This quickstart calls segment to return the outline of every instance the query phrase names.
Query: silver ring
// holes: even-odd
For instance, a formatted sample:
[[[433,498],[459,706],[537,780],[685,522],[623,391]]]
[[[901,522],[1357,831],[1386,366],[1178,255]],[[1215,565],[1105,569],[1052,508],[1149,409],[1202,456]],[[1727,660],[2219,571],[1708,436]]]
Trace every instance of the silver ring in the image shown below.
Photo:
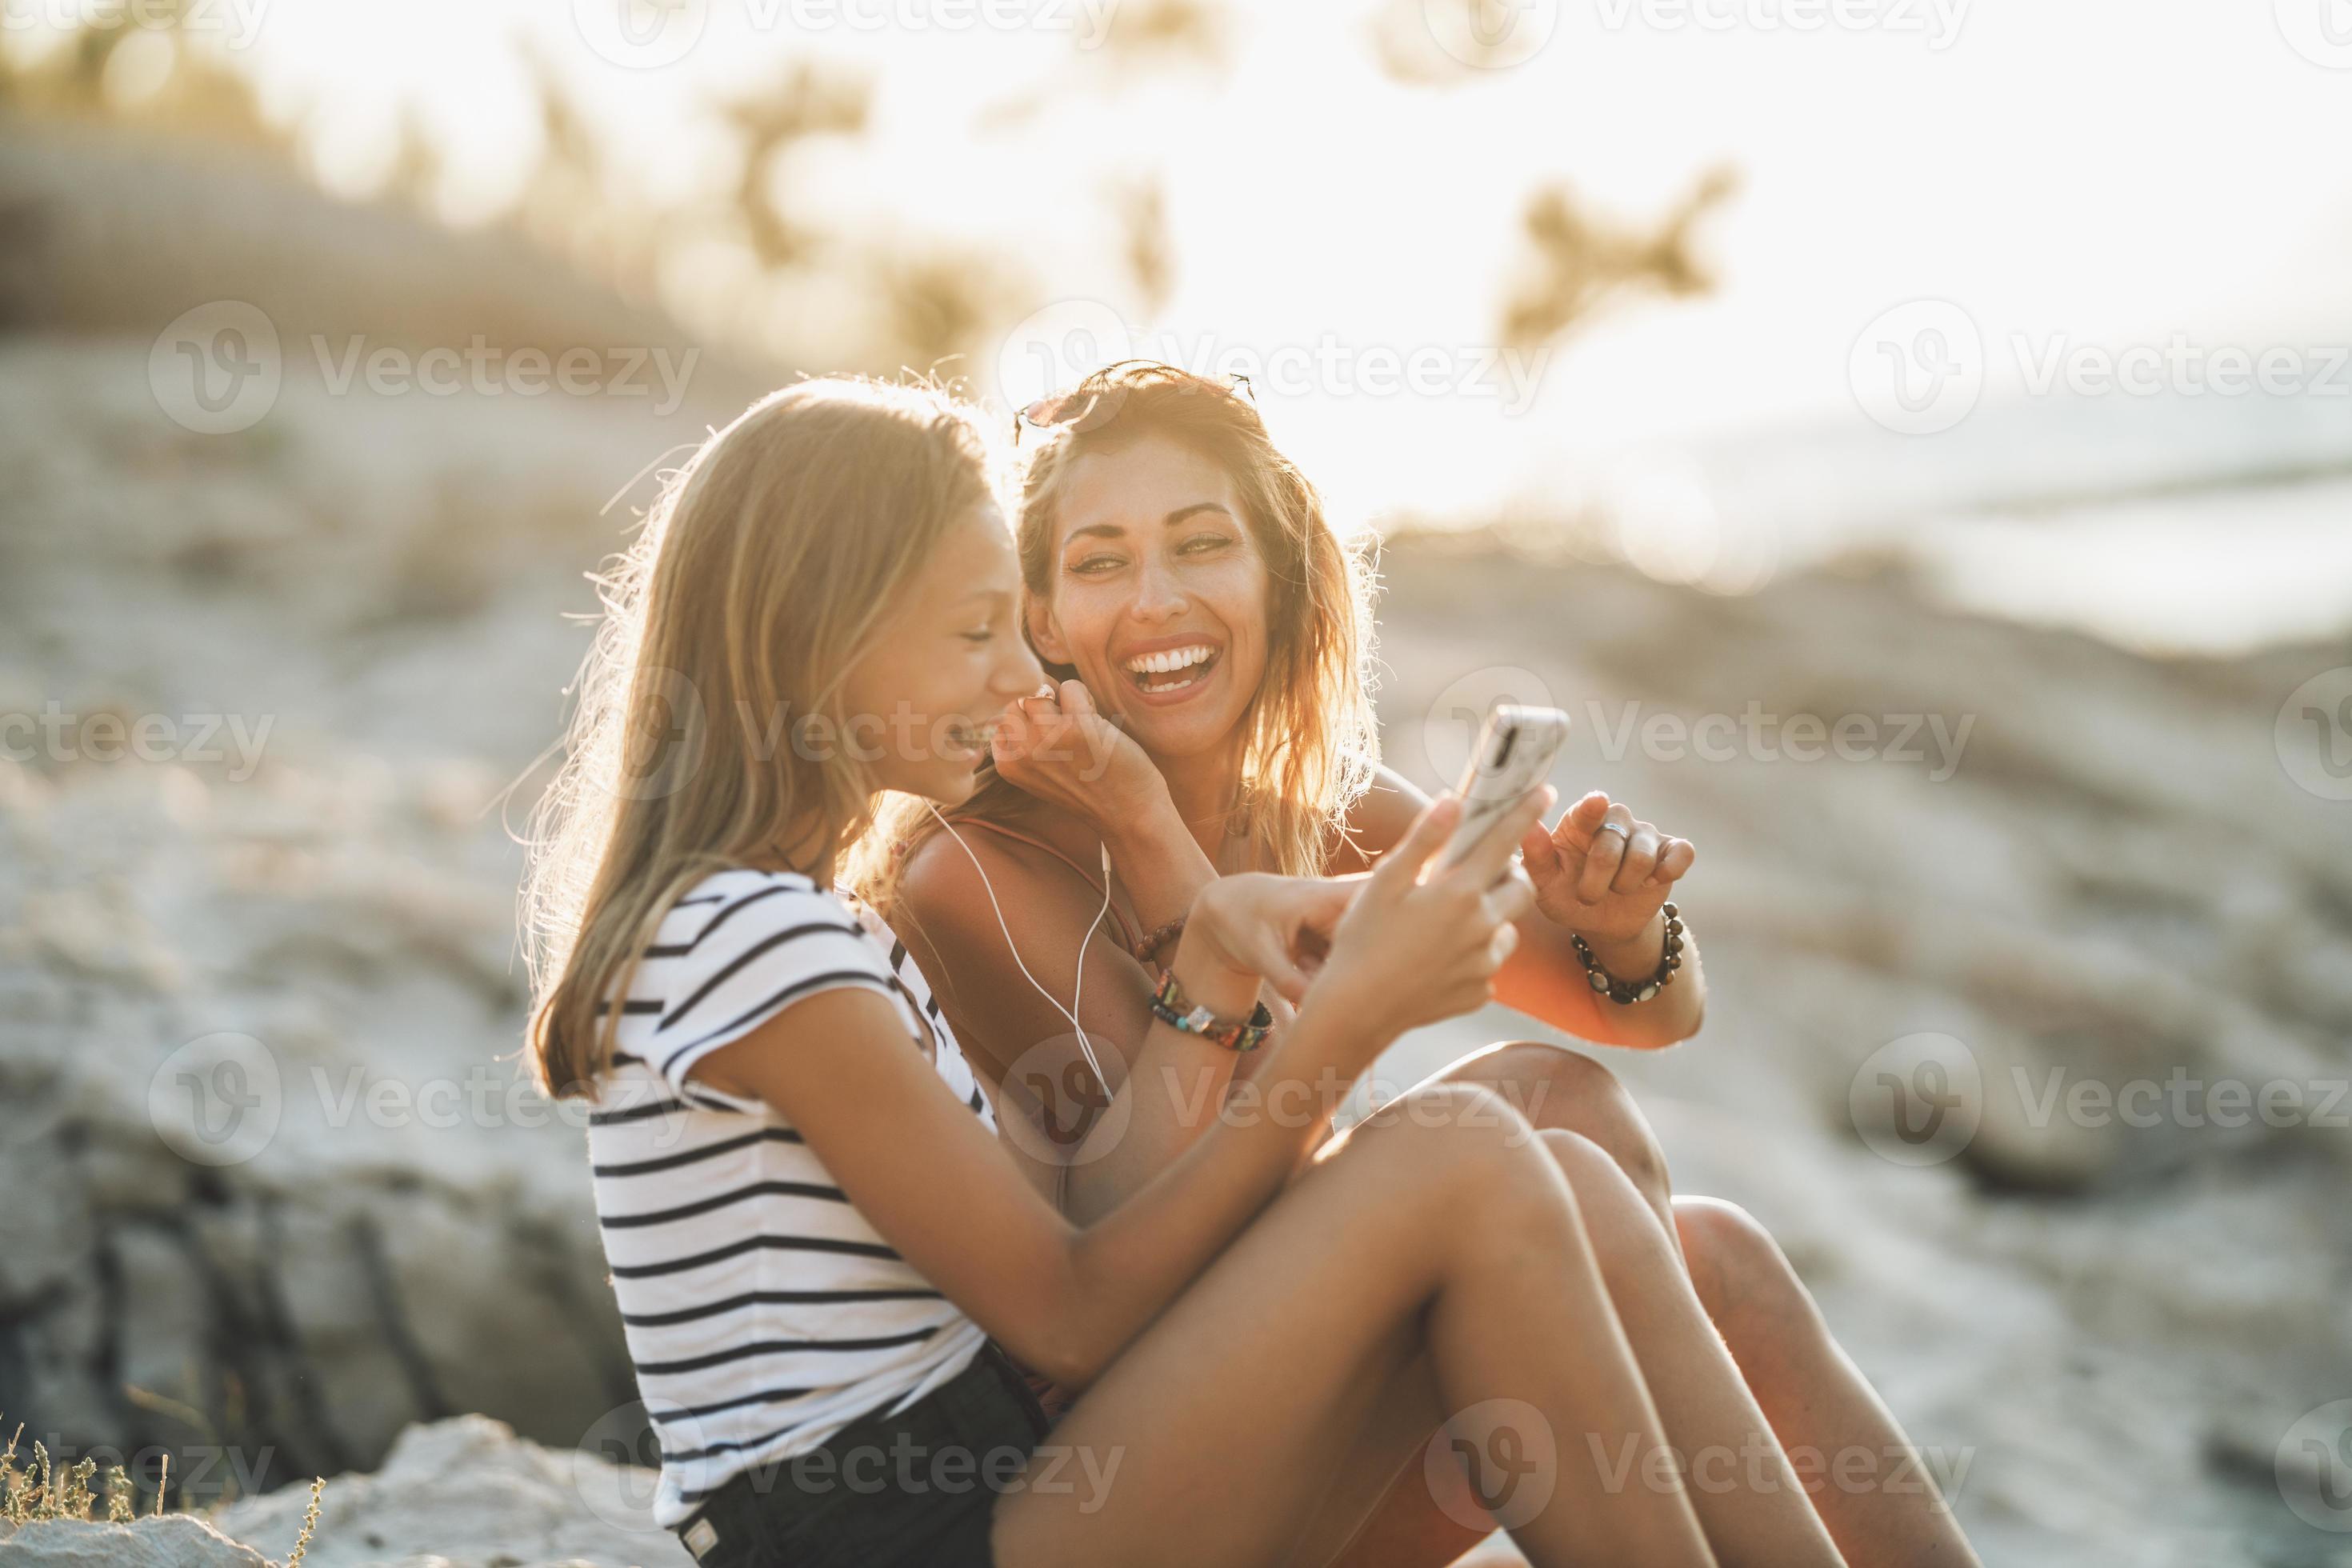
[[[1623,836],[1629,844],[1633,830],[1631,825],[1605,819],[1595,830],[1596,835],[1603,831],[1615,831]]]

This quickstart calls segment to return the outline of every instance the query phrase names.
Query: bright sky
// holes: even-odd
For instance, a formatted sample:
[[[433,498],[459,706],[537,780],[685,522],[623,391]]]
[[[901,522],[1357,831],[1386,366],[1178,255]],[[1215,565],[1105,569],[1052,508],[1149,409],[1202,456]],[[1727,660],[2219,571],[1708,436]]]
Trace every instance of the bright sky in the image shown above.
[[[1719,433],[1801,428],[1898,470],[1981,469],[1990,445],[1884,433],[1858,407],[1848,359],[1865,326],[1888,308],[1924,297],[1957,302],[1982,331],[1988,407],[2023,392],[2013,333],[2039,345],[2307,345],[2352,341],[2352,0],[1486,0],[1526,62],[1411,89],[1383,76],[1370,39],[1378,13],[1429,54],[1423,0],[1234,6],[1226,65],[1136,71],[1077,45],[1104,5],[1140,16],[1146,0],[986,0],[1042,22],[1026,30],[793,26],[794,15],[920,16],[941,0],[415,0],[395,8],[331,0],[268,0],[247,52],[275,106],[309,122],[330,180],[364,184],[397,113],[413,106],[461,156],[457,210],[487,208],[530,162],[538,134],[506,37],[530,37],[585,94],[648,189],[712,179],[711,144],[693,133],[691,106],[717,88],[771,81],[796,53],[872,65],[882,73],[873,136],[805,157],[801,188],[824,209],[919,237],[971,236],[1016,251],[1034,273],[1038,306],[1119,317],[1136,347],[1213,369],[1213,352],[1294,350],[1322,364],[1293,390],[1261,384],[1268,421],[1348,517],[1475,511],[1507,496],[1555,499],[1637,453],[1636,491],[1672,495],[1685,456]],[[1705,169],[1728,162],[1745,184],[1707,231],[1722,288],[1697,303],[1638,303],[1581,334],[1517,392],[1488,352],[1528,190],[1559,177],[1613,216],[1660,212]],[[1136,321],[1106,194],[1141,174],[1164,180],[1176,247],[1176,290],[1160,321]],[[699,37],[675,64],[633,70],[601,58],[587,38],[613,37],[617,6],[652,30],[667,5]],[[1367,390],[1378,352],[1433,354],[1429,395]],[[2298,414],[2338,455],[2352,449],[2350,397]],[[2062,441],[2077,410],[2044,397],[2046,442]],[[2197,426],[2212,402],[2140,407]],[[1809,32],[1779,24],[1809,11],[1829,20]],[[1707,498],[1736,513],[1752,498]]]

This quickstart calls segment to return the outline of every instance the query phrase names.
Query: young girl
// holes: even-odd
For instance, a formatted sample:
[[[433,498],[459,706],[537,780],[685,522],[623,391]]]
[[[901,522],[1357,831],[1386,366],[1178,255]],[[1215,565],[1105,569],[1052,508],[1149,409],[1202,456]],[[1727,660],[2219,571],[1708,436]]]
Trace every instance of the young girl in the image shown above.
[[[1313,486],[1271,443],[1253,405],[1232,387],[1145,361],[1110,367],[1026,416],[1031,449],[1018,524],[1027,635],[1062,684],[1050,695],[1024,699],[996,740],[995,766],[947,838],[928,814],[899,812],[883,835],[911,847],[868,876],[867,889],[940,982],[945,1010],[1006,1110],[1048,1125],[1055,1195],[1078,1219],[1113,1208],[1182,1150],[1246,1058],[1177,1075],[1144,1044],[1160,950],[1200,888],[1232,871],[1351,872],[1379,863],[1427,803],[1407,780],[1381,765],[1363,672],[1373,636],[1365,572],[1327,524]],[[1628,1094],[1591,1058],[1539,1042],[1517,1042],[1465,1057],[1436,1079],[1496,1089],[1539,1126],[1576,1133],[1606,1150],[1648,1202],[1656,1243],[1686,1255],[1690,1279],[1775,1427],[1790,1446],[1879,1456],[1875,1486],[1822,1488],[1815,1499],[1835,1539],[1857,1561],[1967,1563],[1970,1552],[1939,1497],[1906,1482],[1908,1439],[1840,1348],[1769,1235],[1731,1205],[1674,1196],[1658,1144]],[[1539,896],[1495,986],[1505,1003],[1588,1041],[1636,1047],[1668,1046],[1694,1033],[1705,1007],[1696,943],[1669,902],[1695,849],[1594,793],[1522,846]],[[1477,1536],[1409,1475],[1348,1563],[1447,1563]],[[1392,1452],[1425,1434],[1426,1398],[1407,1397],[1362,1439]],[[1083,1019],[1108,1080],[1097,1084],[1055,1012],[1084,990]],[[1115,1121],[1099,1116],[1109,1090],[1133,1084],[1131,1110]],[[1340,1243],[1370,1249],[1397,1244],[1377,1228]],[[1106,850],[1114,874],[1107,889],[1095,872]],[[1106,930],[1085,940],[1108,899]]]
[[[959,406],[927,390],[820,380],[772,395],[709,440],[674,479],[611,591],[566,765],[536,844],[529,904],[541,984],[530,1043],[545,1087],[594,1099],[589,1147],[615,1292],[663,1462],[656,1513],[705,1565],[1225,1563],[1326,1561],[1357,1520],[1323,1521],[1323,1499],[1367,1491],[1349,1436],[1393,1383],[1427,1376],[1455,1416],[1449,1449],[1475,1460],[1532,1562],[1823,1564],[1839,1562],[1751,1401],[1717,1365],[1705,1321],[1665,1303],[1658,1364],[1637,1369],[1588,1237],[1640,1205],[1630,1186],[1572,1198],[1559,1173],[1576,1160],[1484,1090],[1434,1085],[1300,1172],[1319,1122],[1279,1114],[1222,1119],[1112,1211],[1077,1226],[1037,1194],[905,952],[834,879],[887,791],[961,803],[1001,710],[1040,680],[1016,622],[1019,575],[978,430]],[[1432,864],[1459,810],[1433,806],[1368,879],[1225,877],[1193,900],[1152,1044],[1208,1053],[1247,1044],[1242,1020],[1269,974],[1297,1006],[1257,1074],[1272,1087],[1352,1079],[1400,1032],[1482,1004],[1531,893],[1506,867],[1544,791],[1449,870]],[[998,1343],[1080,1395],[1051,1434]],[[1734,1484],[1684,1488],[1661,1447],[1741,1456]],[[1375,1253],[1323,1243],[1377,1223],[1402,1244]]]

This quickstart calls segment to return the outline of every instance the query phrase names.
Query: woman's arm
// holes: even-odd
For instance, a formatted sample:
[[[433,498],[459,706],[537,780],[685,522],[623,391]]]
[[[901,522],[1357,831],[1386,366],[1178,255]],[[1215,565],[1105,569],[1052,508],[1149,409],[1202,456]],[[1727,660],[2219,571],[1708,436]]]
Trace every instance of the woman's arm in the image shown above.
[[[1219,875],[1177,809],[1157,768],[1131,738],[1100,713],[1084,683],[1074,679],[1012,704],[992,738],[992,757],[1003,778],[1089,828],[1100,838],[1129,895],[1143,936],[1188,912],[1199,889]]]
[[[1496,979],[1496,1001],[1587,1041],[1629,1048],[1656,1048],[1678,1043],[1698,1032],[1705,1012],[1705,985],[1696,939],[1685,931],[1678,977],[1646,1002],[1621,1005],[1592,989],[1570,937],[1581,931],[1603,968],[1620,978],[1637,979],[1656,970],[1664,952],[1664,918],[1658,909],[1691,859],[1689,848],[1659,858],[1658,870],[1671,876],[1623,893],[1610,893],[1605,878],[1587,889],[1580,884],[1592,827],[1611,805],[1606,796],[1590,795],[1571,807],[1547,836],[1555,847],[1554,865],[1540,865],[1535,854],[1527,858],[1540,900],[1519,922],[1523,942]],[[1402,776],[1384,766],[1351,817],[1350,829],[1367,864],[1376,864],[1426,805],[1427,796]],[[1625,847],[1614,832],[1602,834],[1601,853],[1620,856]],[[1596,874],[1615,869],[1614,858],[1592,868]],[[1589,904],[1576,898],[1580,890],[1600,895]]]

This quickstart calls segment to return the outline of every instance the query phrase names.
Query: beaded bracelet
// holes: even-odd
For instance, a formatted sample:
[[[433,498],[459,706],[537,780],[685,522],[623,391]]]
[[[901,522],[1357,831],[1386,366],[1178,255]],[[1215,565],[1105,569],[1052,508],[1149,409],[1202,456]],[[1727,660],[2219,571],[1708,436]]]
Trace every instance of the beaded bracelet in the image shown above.
[[[1661,907],[1666,920],[1663,954],[1658,968],[1643,981],[1628,982],[1614,978],[1603,969],[1582,935],[1571,933],[1571,941],[1586,972],[1591,987],[1621,1005],[1647,1001],[1673,982],[1680,966],[1685,928],[1676,905],[1669,900]]]
[[[1186,916],[1179,915],[1155,928],[1139,942],[1132,950],[1133,955],[1147,966],[1151,964],[1157,952],[1170,942],[1181,935],[1186,925]]]

